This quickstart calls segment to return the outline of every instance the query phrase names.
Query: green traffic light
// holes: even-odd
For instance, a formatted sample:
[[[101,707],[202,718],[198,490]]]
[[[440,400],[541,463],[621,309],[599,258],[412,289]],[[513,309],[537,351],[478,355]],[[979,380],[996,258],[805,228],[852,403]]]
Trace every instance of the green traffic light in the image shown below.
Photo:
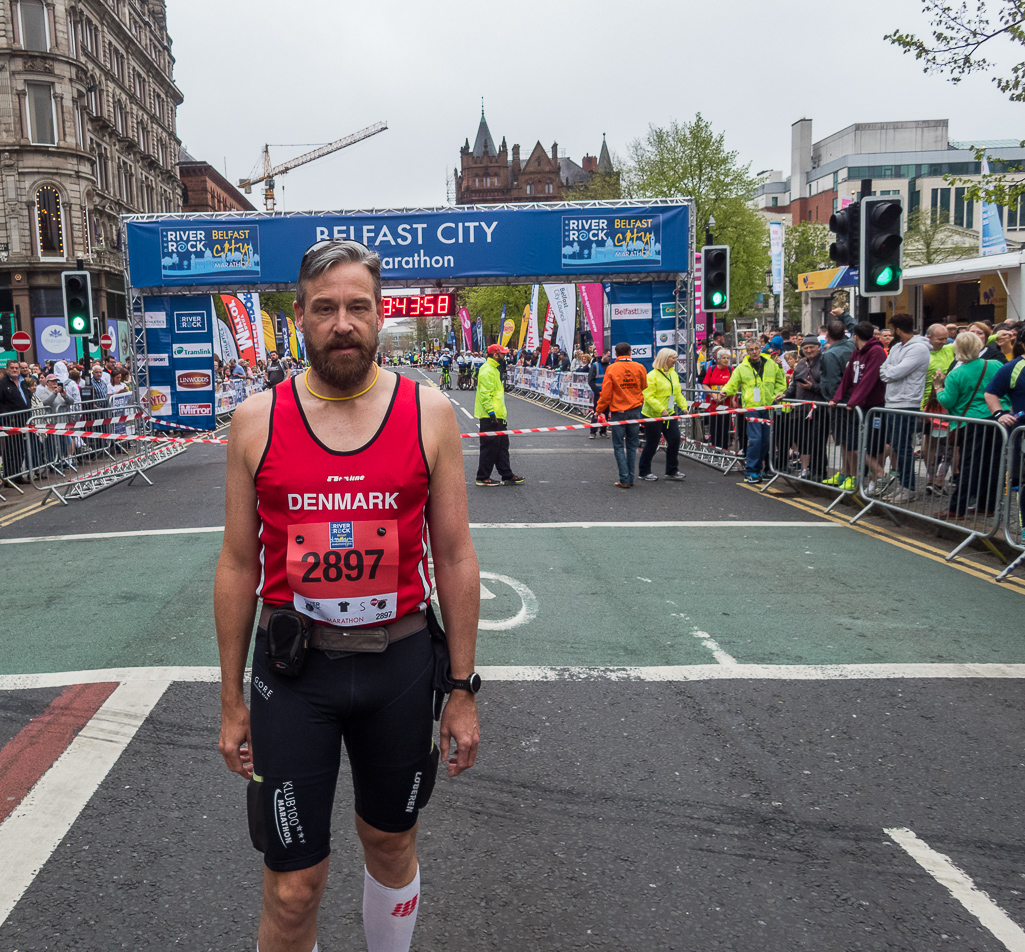
[[[87,323],[85,317],[78,315],[80,316],[74,316],[71,321],[72,329],[77,332],[85,331]]]
[[[895,269],[889,266],[885,266],[878,274],[876,280],[876,284],[881,287],[886,287],[893,283],[897,275]]]
[[[725,302],[725,295],[721,292],[716,291],[712,293],[711,298],[713,305],[718,306]]]

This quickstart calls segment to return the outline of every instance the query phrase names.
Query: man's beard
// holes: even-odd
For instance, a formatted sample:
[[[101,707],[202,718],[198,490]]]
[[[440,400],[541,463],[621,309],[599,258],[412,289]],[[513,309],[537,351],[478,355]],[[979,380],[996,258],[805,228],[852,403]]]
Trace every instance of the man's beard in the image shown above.
[[[343,336],[332,336],[323,348],[316,344],[309,338],[306,342],[306,352],[312,367],[321,379],[335,389],[343,391],[352,389],[364,381],[375,360],[379,339],[377,328],[373,326],[369,339],[365,340],[355,333],[349,333]],[[336,348],[356,348],[356,353],[342,354],[337,352]]]

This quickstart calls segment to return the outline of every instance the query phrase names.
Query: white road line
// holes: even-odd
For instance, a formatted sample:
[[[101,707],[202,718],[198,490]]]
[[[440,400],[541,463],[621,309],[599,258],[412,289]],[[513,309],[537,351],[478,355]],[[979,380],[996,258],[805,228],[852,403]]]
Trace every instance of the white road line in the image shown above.
[[[463,407],[459,405],[459,409],[470,419],[476,419],[473,415]]]
[[[60,843],[170,683],[167,679],[136,681],[120,685],[9,817],[0,826],[0,856],[4,856],[4,876],[0,878],[0,925],[4,922],[40,870]]]
[[[720,520],[716,521],[653,521],[619,522],[509,523],[469,523],[471,529],[495,529],[630,528],[724,528],[821,528],[840,529],[844,526],[828,521],[759,521]],[[68,541],[83,541],[146,536],[166,536],[223,532],[223,526],[209,526],[71,534],[0,539],[0,545]]]
[[[214,526],[210,527],[194,527],[159,529],[106,532],[27,537],[8,539],[0,539],[0,545],[25,543],[67,541],[80,541],[119,538],[141,536],[165,536],[186,534],[217,533],[223,532],[224,526]]]
[[[711,637],[707,632],[696,630],[693,633],[694,637],[701,639],[704,645],[710,650],[719,665],[738,665],[737,660],[722,649]]]
[[[739,680],[807,681],[894,680],[907,679],[1025,679],[1025,664],[976,663],[959,664],[943,663],[801,665],[717,664],[651,666],[480,666],[477,671],[488,680],[506,682],[558,682],[563,681],[652,682],[726,681]],[[55,687],[77,684],[117,681],[126,682],[220,682],[219,669],[215,666],[149,667],[102,669],[36,674],[0,675],[0,691]]]
[[[891,828],[884,831],[960,903],[1011,952],[1025,952],[1025,931],[1010,919],[1004,911],[983,891],[977,888],[972,879],[946,856],[935,851],[917,837],[913,831],[905,828]]]

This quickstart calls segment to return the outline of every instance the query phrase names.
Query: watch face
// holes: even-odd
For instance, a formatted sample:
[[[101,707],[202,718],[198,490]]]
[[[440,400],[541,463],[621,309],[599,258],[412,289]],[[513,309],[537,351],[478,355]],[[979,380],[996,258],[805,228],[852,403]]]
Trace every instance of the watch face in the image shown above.
[[[468,679],[470,687],[475,695],[480,690],[482,682],[480,675],[475,672]]]

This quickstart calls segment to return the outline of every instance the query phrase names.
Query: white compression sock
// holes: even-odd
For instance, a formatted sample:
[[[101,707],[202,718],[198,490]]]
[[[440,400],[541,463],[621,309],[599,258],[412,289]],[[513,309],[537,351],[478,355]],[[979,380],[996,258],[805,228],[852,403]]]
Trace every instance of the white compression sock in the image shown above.
[[[315,943],[315,944],[311,952],[318,952],[319,947],[319,943]],[[256,952],[260,952],[258,942]]]
[[[369,952],[408,952],[419,906],[420,881],[419,866],[413,880],[407,886],[395,889],[384,886],[373,878],[365,868],[363,910],[364,928]]]

